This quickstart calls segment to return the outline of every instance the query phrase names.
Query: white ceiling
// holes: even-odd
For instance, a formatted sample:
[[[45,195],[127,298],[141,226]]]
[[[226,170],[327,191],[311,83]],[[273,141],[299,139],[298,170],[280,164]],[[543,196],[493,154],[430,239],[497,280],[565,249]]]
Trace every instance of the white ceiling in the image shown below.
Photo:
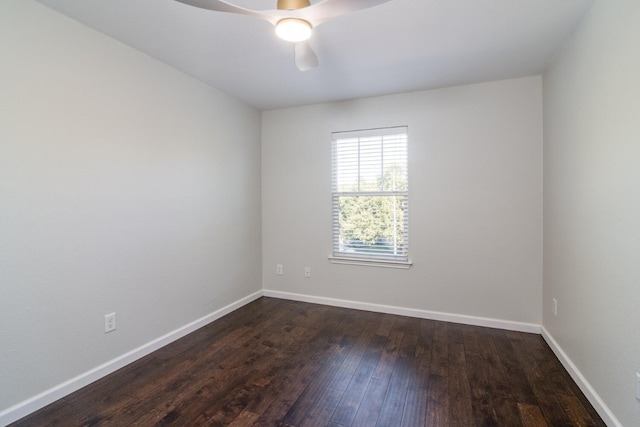
[[[560,46],[592,4],[594,0],[392,0],[385,4],[340,17],[315,28],[311,43],[320,60],[319,68],[304,72],[298,71],[293,62],[293,46],[275,37],[272,24],[250,17],[200,9],[170,0],[37,0],[46,5],[204,82],[261,109],[269,109],[427,89],[540,74]],[[257,10],[275,10],[275,0],[227,0],[233,4]]]

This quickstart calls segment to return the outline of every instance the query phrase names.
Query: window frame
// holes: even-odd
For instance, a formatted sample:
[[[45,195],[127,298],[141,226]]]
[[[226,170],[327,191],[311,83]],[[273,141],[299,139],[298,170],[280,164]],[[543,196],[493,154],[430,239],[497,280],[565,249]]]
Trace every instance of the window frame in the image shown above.
[[[409,137],[408,126],[401,126],[337,132],[332,132],[331,163],[332,235],[332,249],[329,258],[332,263],[395,268],[409,268],[412,264],[409,257],[409,192],[408,153]],[[349,251],[340,250],[340,197],[399,197],[404,198],[402,212],[403,222],[401,226],[402,236],[402,254],[391,254],[375,253],[355,250]],[[402,177],[406,182],[404,190],[384,190],[385,159],[385,137],[399,135],[404,139],[403,163],[402,168],[404,173]],[[338,191],[338,144],[342,141],[357,139],[358,154],[357,155],[356,168],[358,187],[356,191]],[[362,141],[372,139],[380,138],[380,188],[373,190],[369,189],[363,191],[360,187],[362,161],[360,152]],[[387,142],[386,147],[392,146],[393,142]]]

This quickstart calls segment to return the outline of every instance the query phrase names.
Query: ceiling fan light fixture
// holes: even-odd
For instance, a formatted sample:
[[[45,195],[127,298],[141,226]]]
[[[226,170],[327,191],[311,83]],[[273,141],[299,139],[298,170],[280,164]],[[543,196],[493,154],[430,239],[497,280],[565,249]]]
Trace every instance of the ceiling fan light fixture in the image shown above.
[[[299,42],[307,40],[311,37],[312,27],[310,23],[304,20],[296,18],[285,18],[278,22],[275,29],[277,36],[282,39],[291,42]]]

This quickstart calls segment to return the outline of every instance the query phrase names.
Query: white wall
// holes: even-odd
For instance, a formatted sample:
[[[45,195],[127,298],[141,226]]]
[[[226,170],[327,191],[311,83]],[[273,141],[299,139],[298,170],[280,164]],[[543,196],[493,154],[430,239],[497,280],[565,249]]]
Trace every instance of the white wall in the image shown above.
[[[412,309],[535,324],[541,322],[542,255],[542,123],[541,77],[527,78],[359,100],[264,112],[262,118],[263,281],[265,290],[393,306]],[[327,258],[331,251],[330,149],[331,132],[389,126],[409,125],[410,257],[415,265],[409,270],[331,264]],[[284,265],[284,276],[275,275],[275,266],[279,263]],[[312,278],[304,279],[304,266],[311,266]]]
[[[623,426],[640,426],[640,403],[635,398],[635,372],[640,370],[640,82],[640,24],[640,3],[636,0],[609,0],[596,2],[575,34],[565,45],[544,76],[544,216],[544,306],[543,325]],[[551,298],[558,299],[558,317],[551,313]]]
[[[261,289],[260,206],[260,113],[253,109],[154,60],[29,0],[4,0],[0,5],[0,411]],[[103,335],[103,314],[117,311],[118,331]]]

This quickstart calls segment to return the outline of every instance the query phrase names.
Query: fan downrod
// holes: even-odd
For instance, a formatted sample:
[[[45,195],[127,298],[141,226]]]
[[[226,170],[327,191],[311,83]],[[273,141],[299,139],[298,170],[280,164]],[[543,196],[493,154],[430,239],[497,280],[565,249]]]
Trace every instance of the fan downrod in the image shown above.
[[[310,0],[277,0],[277,10],[294,10],[304,8],[310,6]]]

